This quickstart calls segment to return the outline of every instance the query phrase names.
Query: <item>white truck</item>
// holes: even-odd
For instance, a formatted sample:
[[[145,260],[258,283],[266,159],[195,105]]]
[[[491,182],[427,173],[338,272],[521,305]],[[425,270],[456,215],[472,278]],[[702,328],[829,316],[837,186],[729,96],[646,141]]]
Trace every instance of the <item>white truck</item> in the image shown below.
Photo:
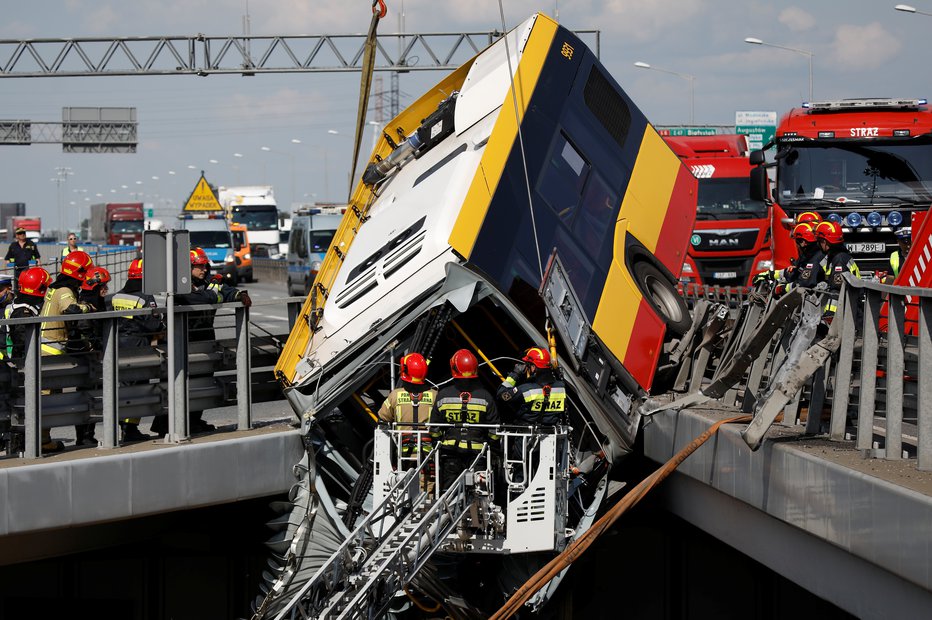
[[[247,226],[250,245],[250,251],[253,256],[265,257],[278,255],[279,251],[280,236],[278,218],[278,209],[271,186],[237,186],[235,187],[220,187],[218,199],[227,217],[231,223],[243,224]]]

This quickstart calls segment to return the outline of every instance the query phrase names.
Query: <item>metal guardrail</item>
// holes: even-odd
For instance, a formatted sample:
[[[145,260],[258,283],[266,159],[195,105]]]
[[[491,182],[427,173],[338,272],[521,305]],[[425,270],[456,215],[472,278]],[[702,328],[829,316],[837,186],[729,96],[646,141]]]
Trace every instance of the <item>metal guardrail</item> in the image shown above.
[[[189,312],[216,311],[215,330],[219,333],[232,332],[233,338],[190,342],[187,320],[175,320],[176,329],[155,347],[120,348],[117,325],[123,316],[166,315],[165,307],[55,317],[56,322],[88,321],[100,334],[99,348],[87,352],[52,355],[41,354],[41,323],[50,317],[34,317],[0,320],[1,326],[26,325],[27,331],[25,357],[5,360],[0,373],[0,429],[6,426],[6,434],[23,432],[22,457],[35,458],[41,454],[41,429],[103,422],[103,436],[96,437],[101,448],[118,446],[119,419],[160,415],[169,411],[169,399],[173,399],[174,418],[168,419],[168,441],[180,442],[190,437],[188,413],[237,402],[239,430],[252,427],[251,407],[255,397],[270,401],[280,393],[271,371],[287,335],[271,334],[256,326],[250,330],[249,311],[240,302],[212,305],[174,306],[176,316],[185,317]],[[254,302],[253,307],[289,305],[289,328],[295,321],[304,298],[294,297]],[[174,393],[167,389],[166,364],[169,347],[175,347],[175,359],[179,361]],[[231,315],[234,319],[233,325],[224,325]],[[262,393],[253,394],[258,385]]]
[[[704,285],[693,283],[679,283],[677,287],[679,294],[686,300],[689,307],[694,307],[696,303],[702,300],[724,304],[731,308],[739,308],[747,299],[753,289],[745,286],[734,286]]]
[[[78,247],[90,255],[95,266],[107,268],[111,275],[112,280],[109,286],[110,291],[115,291],[122,287],[125,282],[130,262],[135,259],[141,257],[140,248],[133,246],[102,246],[82,245]],[[41,265],[55,278],[59,272],[62,259],[61,252],[65,246],[61,244],[37,244],[41,259]],[[0,268],[0,273],[12,275],[14,269],[4,262]]]
[[[932,290],[895,286],[859,279],[846,273],[846,281],[836,296],[824,290],[798,289],[776,300],[766,287],[753,292],[743,304],[737,317],[730,318],[726,304],[701,300],[695,305],[693,325],[674,353],[683,360],[674,383],[674,390],[690,392],[662,409],[676,409],[715,400],[756,415],[742,436],[755,449],[772,422],[790,428],[805,424],[804,434],[826,434],[834,441],[850,441],[867,457],[894,460],[916,458],[918,470],[932,471],[932,418],[919,412],[932,411]],[[823,320],[826,303],[837,298],[837,309],[829,324]]]

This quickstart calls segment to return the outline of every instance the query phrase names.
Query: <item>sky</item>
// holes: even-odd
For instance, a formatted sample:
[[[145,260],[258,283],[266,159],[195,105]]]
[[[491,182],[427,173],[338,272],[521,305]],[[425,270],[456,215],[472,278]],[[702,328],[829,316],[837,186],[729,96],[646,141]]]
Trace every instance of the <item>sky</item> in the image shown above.
[[[280,206],[346,199],[359,88],[359,72],[266,75],[0,78],[0,119],[27,119],[37,122],[60,122],[62,107],[136,107],[140,142],[136,154],[63,154],[59,145],[0,146],[0,202],[26,202],[27,214],[41,216],[45,230],[57,229],[62,211],[71,230],[88,214],[90,203],[144,201],[164,220],[179,209],[204,170],[209,182],[220,186],[272,184]],[[736,110],[775,111],[779,116],[809,98],[809,57],[803,53],[745,43],[746,36],[812,53],[813,101],[851,97],[931,97],[927,37],[932,29],[932,17],[893,10],[895,2],[810,0],[804,3],[745,0],[543,0],[501,0],[506,28],[512,28],[536,11],[550,15],[572,30],[598,30],[602,63],[655,125],[685,124],[734,125]],[[36,0],[6,3],[0,39],[182,35],[241,35],[247,10],[252,35],[341,34],[366,32],[371,17],[369,0]],[[499,0],[387,0],[388,14],[378,27],[381,33],[475,32],[503,29]],[[445,75],[440,71],[421,71],[399,76],[402,108]],[[363,158],[373,146],[371,125],[362,141]],[[0,43],[0,67],[8,62],[9,47]],[[932,13],[932,0],[914,3],[918,10]],[[60,167],[69,169],[63,182],[54,181]],[[389,73],[378,73],[387,89]],[[649,63],[653,69],[637,68],[635,62]]]

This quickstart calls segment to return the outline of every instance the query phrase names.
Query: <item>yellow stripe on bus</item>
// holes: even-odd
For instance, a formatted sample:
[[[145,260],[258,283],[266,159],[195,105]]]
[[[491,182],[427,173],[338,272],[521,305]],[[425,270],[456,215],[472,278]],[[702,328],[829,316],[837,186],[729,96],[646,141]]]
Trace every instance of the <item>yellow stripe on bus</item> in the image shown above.
[[[461,255],[468,258],[472,252],[490,204],[492,195],[500,180],[517,136],[518,121],[515,117],[515,105],[512,93],[510,86],[482,157],[479,167],[465,198],[449,239],[450,245]],[[517,68],[514,83],[517,90],[516,98],[519,118],[523,118],[539,78],[557,30],[556,22],[539,13]]]
[[[608,273],[593,323],[593,329],[619,360],[624,360],[634,329],[642,295],[625,263],[624,255],[626,235],[630,233],[650,251],[655,252],[681,163],[649,124],[645,131],[631,177],[623,201],[615,231],[613,260]]]
[[[680,161],[651,125],[647,125],[619,215],[619,220],[627,220],[627,228],[651,253],[655,253],[660,234],[680,167]],[[616,253],[621,249],[616,246]]]

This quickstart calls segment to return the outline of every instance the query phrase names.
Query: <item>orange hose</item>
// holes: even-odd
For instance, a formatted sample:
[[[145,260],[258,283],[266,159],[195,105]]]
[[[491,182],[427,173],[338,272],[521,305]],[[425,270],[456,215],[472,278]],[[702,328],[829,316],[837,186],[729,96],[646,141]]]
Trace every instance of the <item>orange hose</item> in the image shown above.
[[[520,588],[510,598],[501,609],[491,616],[491,620],[504,620],[512,616],[539,590],[562,571],[578,559],[598,537],[614,524],[627,510],[635,505],[653,488],[673,472],[685,459],[714,435],[723,424],[745,422],[749,422],[753,416],[744,415],[718,421],[697,437],[662,466],[641,482],[628,493],[588,530],[540,570]]]

